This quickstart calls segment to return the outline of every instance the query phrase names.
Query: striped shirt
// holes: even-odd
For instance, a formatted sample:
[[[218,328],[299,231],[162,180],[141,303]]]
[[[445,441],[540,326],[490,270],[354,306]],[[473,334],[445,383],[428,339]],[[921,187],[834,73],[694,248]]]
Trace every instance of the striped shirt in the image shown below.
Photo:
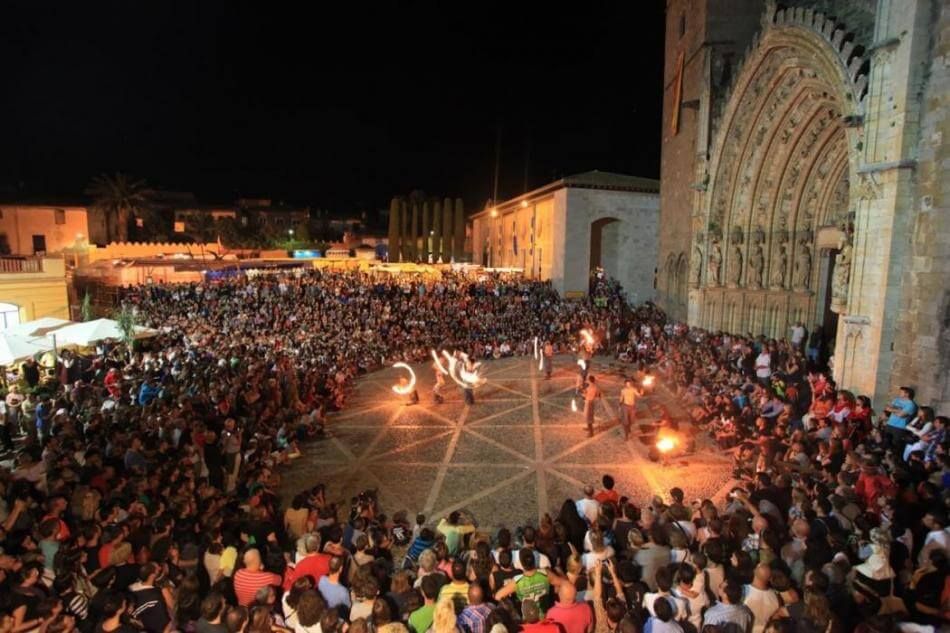
[[[244,568],[237,571],[234,575],[234,592],[240,606],[250,606],[254,601],[258,590],[264,587],[271,586],[280,586],[282,578],[279,575],[269,572],[259,570],[255,571]]]

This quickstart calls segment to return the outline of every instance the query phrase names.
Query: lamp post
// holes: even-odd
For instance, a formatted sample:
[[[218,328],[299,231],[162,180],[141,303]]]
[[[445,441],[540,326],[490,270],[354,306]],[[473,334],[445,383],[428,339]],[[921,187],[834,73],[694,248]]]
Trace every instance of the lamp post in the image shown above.
[[[288,236],[289,249],[293,250],[294,233],[294,229],[290,228],[292,229],[288,229]]]

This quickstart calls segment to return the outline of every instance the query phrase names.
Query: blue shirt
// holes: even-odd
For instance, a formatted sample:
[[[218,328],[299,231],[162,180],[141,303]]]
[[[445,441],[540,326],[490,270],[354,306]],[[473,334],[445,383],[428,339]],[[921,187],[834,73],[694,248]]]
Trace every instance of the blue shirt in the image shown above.
[[[901,417],[894,413],[891,414],[886,425],[900,429],[905,429],[907,425],[913,418],[917,411],[917,405],[911,400],[898,397],[891,403],[890,407],[900,409],[907,417]]]
[[[744,633],[750,629],[753,622],[754,617],[750,609],[744,605],[732,605],[719,602],[714,605],[705,611],[703,615],[703,625],[718,625],[720,629],[728,633]]]
[[[327,604],[327,608],[331,609],[344,604],[347,608],[351,606],[350,596],[347,588],[338,583],[334,583],[330,582],[327,576],[322,576],[318,584],[318,590],[325,600]]]

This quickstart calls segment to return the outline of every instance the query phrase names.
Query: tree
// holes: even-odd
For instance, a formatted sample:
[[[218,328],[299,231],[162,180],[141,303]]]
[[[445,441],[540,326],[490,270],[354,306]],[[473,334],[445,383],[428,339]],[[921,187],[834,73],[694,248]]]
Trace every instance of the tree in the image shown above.
[[[117,173],[110,177],[106,173],[94,178],[84,192],[94,198],[93,207],[103,213],[106,221],[106,236],[108,241],[124,242],[128,241],[130,221],[134,218],[145,220],[151,206],[152,190],[148,188],[144,180],[131,178],[121,173]]]
[[[433,233],[431,242],[432,258],[435,263],[441,258],[442,219],[443,221],[442,206],[440,201],[437,197],[433,202],[432,231]]]
[[[431,203],[428,199],[422,202],[422,216],[421,231],[422,245],[420,255],[420,259],[424,262],[428,261],[430,250],[430,223],[431,211],[430,207]]]
[[[90,321],[94,319],[94,311],[92,305],[91,296],[87,288],[84,294],[80,309],[82,321],[85,322]]]
[[[465,242],[466,224],[463,201],[461,198],[456,198],[455,202],[454,229],[454,259],[459,262],[464,258]]]
[[[406,200],[400,199],[400,220],[401,224],[400,239],[400,261],[410,261],[409,246],[408,204]]]
[[[393,197],[390,204],[388,238],[388,252],[390,261],[398,261],[400,250],[400,231],[401,223],[400,216],[401,206],[398,197]]]
[[[451,198],[446,197],[443,202],[442,249],[442,261],[448,263],[454,256],[453,235],[453,204]]]
[[[195,242],[203,245],[217,238],[217,227],[214,219],[209,213],[191,213],[185,218],[186,230]]]
[[[418,201],[414,200],[412,204],[411,227],[410,231],[411,235],[410,256],[410,261],[417,261],[419,257],[419,250],[418,246],[419,240],[419,224],[420,206]]]
[[[126,347],[130,359],[132,358],[135,335],[135,330],[137,326],[137,316],[132,308],[125,304],[121,306],[114,315],[114,319],[117,323],[119,329],[122,333],[122,340]]]

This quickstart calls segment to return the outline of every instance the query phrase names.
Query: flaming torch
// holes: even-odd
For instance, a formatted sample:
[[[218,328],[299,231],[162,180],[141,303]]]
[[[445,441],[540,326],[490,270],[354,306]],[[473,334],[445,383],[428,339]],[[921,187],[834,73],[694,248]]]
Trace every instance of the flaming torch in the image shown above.
[[[645,394],[652,394],[654,390],[655,380],[654,376],[650,374],[646,374],[642,379],[642,389]]]
[[[414,391],[416,383],[416,377],[411,367],[407,364],[403,362],[398,362],[393,365],[393,368],[399,368],[406,369],[410,375],[409,382],[404,385],[393,385],[392,390],[399,395],[409,395]]]

